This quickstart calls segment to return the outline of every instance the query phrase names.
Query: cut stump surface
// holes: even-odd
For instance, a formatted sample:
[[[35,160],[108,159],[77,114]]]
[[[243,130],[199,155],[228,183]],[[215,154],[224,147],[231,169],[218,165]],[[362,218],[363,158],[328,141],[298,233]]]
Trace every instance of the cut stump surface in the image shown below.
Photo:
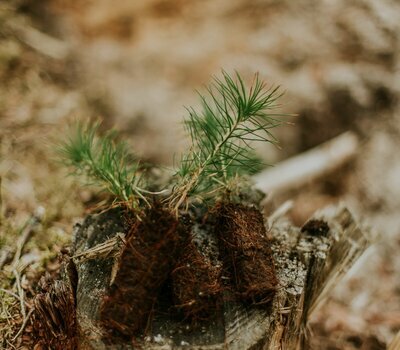
[[[112,345],[106,345],[102,339],[103,332],[100,327],[99,316],[100,304],[104,297],[111,280],[112,268],[116,258],[112,256],[95,258],[83,261],[77,261],[78,281],[76,297],[77,303],[77,323],[80,331],[79,338],[80,349],[194,349],[232,349],[236,350],[257,349],[289,349],[306,348],[305,330],[308,317],[311,313],[327,295],[332,286],[336,284],[368,246],[370,241],[369,235],[360,228],[348,210],[344,208],[337,208],[324,214],[316,215],[315,219],[322,220],[327,223],[330,231],[323,235],[310,234],[305,230],[295,227],[283,218],[277,221],[268,233],[271,238],[271,247],[275,262],[276,272],[279,282],[274,298],[270,304],[262,306],[251,306],[238,303],[227,297],[219,316],[205,324],[193,329],[189,323],[172,319],[166,314],[155,312],[154,319],[147,335],[131,341],[125,341]],[[121,217],[121,211],[116,209],[100,214],[88,216],[84,222],[75,232],[74,256],[78,256],[88,250],[120,234],[125,234],[127,229]]]

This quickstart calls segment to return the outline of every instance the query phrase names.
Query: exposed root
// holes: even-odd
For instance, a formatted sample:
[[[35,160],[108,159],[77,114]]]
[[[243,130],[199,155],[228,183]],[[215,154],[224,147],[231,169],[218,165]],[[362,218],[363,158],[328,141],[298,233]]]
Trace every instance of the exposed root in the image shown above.
[[[116,272],[113,278],[107,295],[102,302],[100,314],[100,321],[105,332],[107,341],[115,337],[131,338],[140,330],[145,329],[151,311],[161,287],[168,277],[176,262],[182,249],[183,240],[188,236],[186,226],[178,222],[172,214],[155,203],[152,209],[148,209],[141,221],[135,223],[126,237],[126,244],[122,250],[118,259],[114,270]]]
[[[184,318],[193,322],[209,320],[216,312],[221,305],[221,285],[220,281],[221,273],[221,266],[215,266],[205,257],[200,253],[194,242],[190,240],[178,264],[172,273],[172,288],[175,307],[182,312]]]
[[[275,270],[274,263],[269,241],[268,241],[262,215],[259,210],[239,204],[221,203],[213,210],[216,217],[216,224],[215,229],[219,244],[225,271],[230,278],[234,286],[239,297],[243,300],[259,304],[271,301],[275,293],[278,282]]]

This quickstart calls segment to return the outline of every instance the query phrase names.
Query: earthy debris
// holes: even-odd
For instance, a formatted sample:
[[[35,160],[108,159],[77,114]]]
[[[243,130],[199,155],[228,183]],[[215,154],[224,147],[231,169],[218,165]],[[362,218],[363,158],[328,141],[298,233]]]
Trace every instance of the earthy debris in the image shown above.
[[[238,204],[231,204],[221,203],[214,209],[216,216],[216,221],[215,232],[219,239],[220,251],[225,269],[233,284],[240,298],[255,303],[263,303],[271,301],[275,293],[278,283],[273,259],[269,241],[266,234],[263,217],[258,209]]]
[[[200,252],[192,240],[190,241],[176,267],[172,273],[172,284],[174,303],[176,308],[183,313],[184,319],[192,321],[207,320],[214,315],[221,306],[221,292],[222,288],[220,280],[222,270],[220,266],[213,265],[211,261]]]
[[[155,204],[152,208],[147,210],[142,219],[134,224],[126,237],[126,244],[122,250],[114,268],[115,274],[112,278],[110,286],[102,302],[100,309],[100,317],[101,323],[108,337],[132,337],[137,331],[145,328],[151,311],[154,306],[159,290],[167,279],[181,251],[182,242],[187,234],[187,227],[179,223],[179,221],[166,210]]]

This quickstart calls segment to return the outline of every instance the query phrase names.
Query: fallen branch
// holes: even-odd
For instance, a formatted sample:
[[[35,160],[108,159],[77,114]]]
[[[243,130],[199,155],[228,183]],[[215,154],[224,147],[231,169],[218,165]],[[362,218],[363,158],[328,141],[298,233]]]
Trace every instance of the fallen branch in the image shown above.
[[[359,144],[358,136],[351,132],[346,132],[327,142],[301,154],[277,164],[273,167],[269,168],[254,176],[255,187],[267,194],[279,192],[283,190],[287,191],[298,188],[305,184],[322,176],[331,173],[343,165],[356,154]]]
[[[0,291],[4,293],[14,297],[15,298],[20,301],[20,296],[9,290],[2,288],[0,288]]]
[[[28,220],[17,242],[17,247],[14,256],[12,264],[12,268],[15,270],[21,257],[21,255],[25,245],[30,238],[32,233],[40,223],[43,217],[44,213],[44,209],[43,207],[39,207],[36,211]]]
[[[119,232],[115,237],[111,238],[105,242],[97,245],[90,249],[84,251],[78,254],[75,254],[72,258],[78,262],[82,263],[87,260],[103,258],[107,258],[112,254],[118,254],[123,244],[126,244],[125,238],[125,234]]]
[[[275,223],[276,222],[287,214],[293,207],[294,203],[292,200],[289,200],[285,202],[274,211],[268,218],[268,227],[272,228]]]
[[[9,247],[5,246],[0,252],[0,270],[2,270],[5,264],[10,260],[11,260],[12,256],[12,251]]]
[[[31,26],[28,26],[24,23],[15,22],[10,25],[12,30],[14,30],[21,41],[40,53],[54,59],[64,59],[67,55],[69,51],[68,45],[64,42],[60,40],[50,36],[42,32]]]
[[[21,286],[20,276],[19,272],[15,269],[13,269],[13,273],[15,277],[16,281],[17,288],[18,292],[19,299],[21,307],[21,313],[25,322],[26,316],[25,300],[24,291]]]
[[[21,335],[25,328],[30,318],[34,311],[33,307],[28,313],[24,319],[24,320],[19,330],[12,340],[13,341],[14,341]]]

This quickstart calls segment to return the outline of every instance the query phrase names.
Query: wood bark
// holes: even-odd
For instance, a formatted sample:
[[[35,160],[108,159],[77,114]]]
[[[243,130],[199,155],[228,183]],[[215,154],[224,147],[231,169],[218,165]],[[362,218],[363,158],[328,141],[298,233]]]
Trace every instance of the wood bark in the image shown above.
[[[277,219],[269,230],[279,283],[278,291],[269,306],[251,306],[231,301],[225,301],[219,317],[200,327],[194,328],[190,325],[164,316],[155,317],[148,334],[131,342],[106,345],[102,339],[102,331],[99,325],[99,304],[110,282],[115,259],[113,254],[97,256],[90,255],[88,259],[82,259],[86,251],[105,244],[116,237],[122,237],[126,229],[121,221],[121,213],[116,209],[104,213],[88,216],[82,225],[76,228],[73,251],[78,275],[76,294],[77,322],[79,331],[79,348],[96,350],[105,349],[209,349],[255,350],[260,349],[307,349],[307,321],[312,312],[325,300],[333,286],[337,284],[347,271],[370,244],[370,235],[359,226],[354,218],[346,208],[342,207],[316,214],[316,218],[326,221],[330,229],[327,235],[314,235],[303,231],[284,218]],[[227,296],[226,300],[233,300]]]

